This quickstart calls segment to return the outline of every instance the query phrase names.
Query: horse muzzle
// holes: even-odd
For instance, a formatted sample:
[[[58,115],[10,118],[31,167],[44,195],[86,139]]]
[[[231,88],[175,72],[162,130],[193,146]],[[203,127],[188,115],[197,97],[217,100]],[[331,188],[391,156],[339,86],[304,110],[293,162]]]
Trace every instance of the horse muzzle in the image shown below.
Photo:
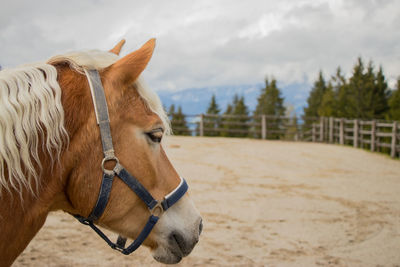
[[[153,256],[155,260],[164,263],[171,264],[180,262],[182,258],[190,254],[198,242],[201,233],[203,229],[203,223],[202,219],[189,198],[185,198],[179,201],[177,207],[173,207],[165,213],[155,228],[155,233],[157,236],[157,242],[158,246],[153,251]]]

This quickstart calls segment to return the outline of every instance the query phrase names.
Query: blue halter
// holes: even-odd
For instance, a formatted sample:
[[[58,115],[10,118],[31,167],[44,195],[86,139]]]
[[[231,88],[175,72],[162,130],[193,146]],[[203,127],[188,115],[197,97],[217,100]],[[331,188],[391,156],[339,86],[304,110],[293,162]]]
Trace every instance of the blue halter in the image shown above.
[[[115,156],[112,141],[107,104],[100,76],[97,70],[85,70],[90,87],[94,105],[97,122],[99,126],[104,156],[101,166],[103,171],[102,181],[96,205],[90,214],[87,218],[79,215],[74,215],[80,222],[91,227],[110,247],[126,255],[130,254],[138,248],[144,241],[150,233],[160,217],[167,209],[175,204],[188,190],[188,186],[185,180],[181,176],[181,181],[179,185],[161,201],[155,200],[152,196],[139,181],[124,168],[119,162],[118,158]],[[149,219],[141,232],[135,240],[127,247],[125,248],[126,238],[119,236],[117,242],[113,243],[99,228],[94,225],[94,221],[97,221],[103,213],[108,202],[112,186],[113,180],[115,176],[121,179],[146,205],[150,212]],[[111,170],[105,168],[105,163],[112,160],[116,166]]]

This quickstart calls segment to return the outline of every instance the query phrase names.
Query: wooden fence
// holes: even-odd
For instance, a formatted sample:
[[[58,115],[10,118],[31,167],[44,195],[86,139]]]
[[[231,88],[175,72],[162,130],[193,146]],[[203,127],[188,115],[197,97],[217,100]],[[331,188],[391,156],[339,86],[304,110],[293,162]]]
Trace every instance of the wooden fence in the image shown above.
[[[218,115],[206,114],[200,114],[198,115],[185,115],[185,122],[188,127],[182,127],[182,121],[172,121],[172,127],[174,132],[178,132],[182,134],[202,136],[221,136],[246,137],[264,139],[273,139],[317,142],[334,143],[352,146],[390,154],[393,158],[400,155],[400,123],[396,121],[364,120],[357,119],[304,117],[298,118],[294,117],[265,115],[255,116]]]
[[[398,156],[400,151],[400,123],[396,121],[391,122],[385,121],[336,118],[320,118],[320,122],[312,124],[311,135],[312,141],[333,143],[337,143],[343,145],[349,145],[362,148],[386,153],[390,154],[393,158]]]

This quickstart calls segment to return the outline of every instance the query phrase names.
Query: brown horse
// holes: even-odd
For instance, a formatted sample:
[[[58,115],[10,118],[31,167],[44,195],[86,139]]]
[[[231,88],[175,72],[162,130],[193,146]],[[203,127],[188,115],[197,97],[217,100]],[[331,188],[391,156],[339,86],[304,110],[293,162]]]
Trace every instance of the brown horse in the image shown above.
[[[119,60],[118,56],[124,40],[108,52],[92,51],[72,53],[51,58],[48,62],[0,71],[0,266],[10,266],[43,225],[50,211],[61,210],[87,218],[96,203],[100,188],[102,174],[101,163],[103,158],[101,140],[88,81],[84,69],[95,69],[99,71],[106,98],[115,153],[121,163],[151,194],[156,199],[161,199],[177,187],[181,180],[162,148],[161,139],[169,130],[168,119],[156,94],[146,87],[139,77],[151,58],[156,41],[152,39],[139,49]],[[177,203],[165,212],[143,244],[151,249],[154,259],[166,263],[176,263],[189,254],[198,241],[202,226],[201,217],[186,193]],[[103,214],[95,223],[100,226],[111,230],[123,236],[135,239],[145,224],[150,212],[138,196],[120,179],[114,179],[108,203]]]

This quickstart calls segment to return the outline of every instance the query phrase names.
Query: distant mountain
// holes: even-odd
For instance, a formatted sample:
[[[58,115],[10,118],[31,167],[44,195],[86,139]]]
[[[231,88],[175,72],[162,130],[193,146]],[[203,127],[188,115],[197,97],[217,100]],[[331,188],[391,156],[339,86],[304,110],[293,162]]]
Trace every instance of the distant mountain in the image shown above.
[[[245,101],[250,110],[253,111],[257,104],[257,99],[264,84],[260,82],[259,84],[247,85],[222,86],[202,88],[191,88],[178,91],[174,91],[162,90],[157,92],[160,97],[163,104],[167,109],[173,104],[176,106],[182,106],[182,109],[185,114],[196,114],[205,113],[206,110],[212,95],[215,94],[217,102],[222,111],[225,111],[227,105],[232,102],[232,100],[235,94],[242,95],[245,97]],[[308,96],[308,92],[311,87],[308,83],[294,83],[286,85],[278,83],[278,86],[281,90],[284,97],[286,106],[293,106],[297,115],[301,115]]]

